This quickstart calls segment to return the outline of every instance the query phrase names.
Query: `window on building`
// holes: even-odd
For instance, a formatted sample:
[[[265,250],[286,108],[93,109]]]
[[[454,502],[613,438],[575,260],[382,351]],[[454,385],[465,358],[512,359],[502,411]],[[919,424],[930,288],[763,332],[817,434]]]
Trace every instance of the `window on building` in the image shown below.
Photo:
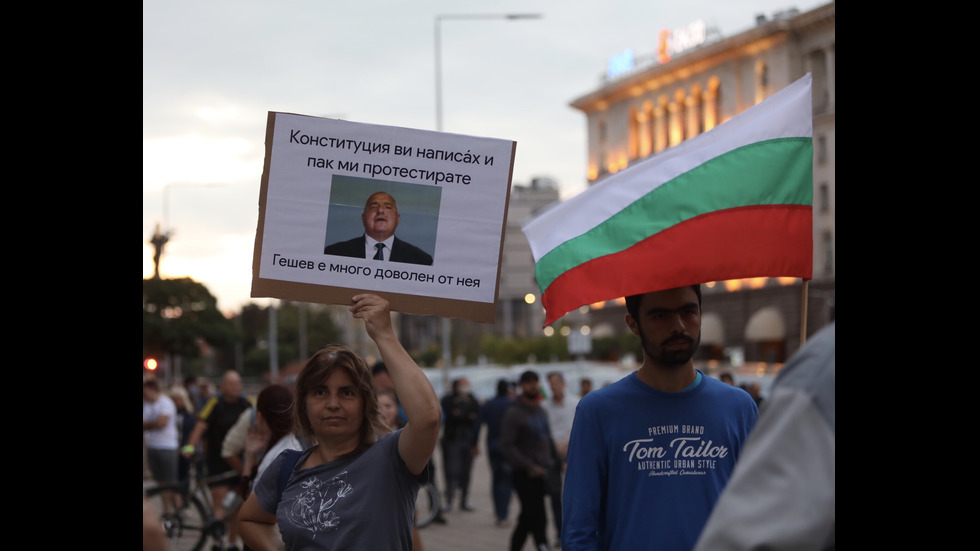
[[[655,130],[656,136],[654,146],[655,152],[659,152],[670,146],[670,132],[669,128],[670,122],[670,113],[669,100],[667,96],[663,95],[658,100],[659,104],[656,110]]]
[[[628,155],[630,161],[639,157],[639,126],[640,128],[639,113],[635,107],[631,107],[629,113]]]
[[[829,188],[828,184],[826,182],[819,184],[819,203],[818,207],[820,212],[824,213],[828,213],[830,210],[830,203]]]
[[[755,361],[760,361],[768,363],[782,363],[786,361],[786,349],[784,341],[769,341],[757,343],[757,349],[758,355]]]
[[[641,152],[644,157],[648,156],[656,151],[656,110],[652,101],[645,103],[646,125],[646,136],[645,138],[646,150]]]
[[[677,90],[674,99],[669,108],[670,112],[670,131],[669,135],[670,139],[669,145],[674,146],[684,141],[687,137],[685,134],[686,121],[685,94],[683,90]]]
[[[817,139],[817,150],[816,154],[818,163],[825,164],[827,161],[828,154],[827,149],[827,143],[826,136],[820,135]]]
[[[833,234],[830,232],[825,232],[823,238],[824,260],[824,274],[828,276],[834,276],[834,245]]]
[[[822,50],[815,50],[809,54],[806,58],[812,77],[812,100],[814,113],[822,113],[827,111],[829,104],[829,94],[827,74],[827,58],[826,53]]]
[[[600,175],[609,173],[610,169],[609,164],[609,155],[607,143],[607,132],[606,123],[603,119],[598,122],[597,136],[598,134],[598,142]]]
[[[720,123],[720,94],[720,79],[717,77],[711,77],[708,82],[707,89],[704,100],[704,131],[710,130]]]
[[[768,66],[764,60],[757,60],[755,68],[756,79],[755,94],[755,104],[760,103],[767,98],[770,94],[769,76],[768,74],[769,70]]]
[[[688,107],[689,126],[687,134],[688,138],[701,134],[704,130],[703,101],[702,90],[699,84],[695,84],[692,88],[687,101]]]

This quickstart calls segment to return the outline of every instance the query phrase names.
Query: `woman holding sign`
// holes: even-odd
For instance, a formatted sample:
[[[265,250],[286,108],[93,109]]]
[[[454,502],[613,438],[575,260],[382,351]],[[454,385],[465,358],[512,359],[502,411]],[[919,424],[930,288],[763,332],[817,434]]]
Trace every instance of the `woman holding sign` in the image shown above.
[[[331,345],[320,350],[309,359],[296,380],[295,422],[298,430],[315,444],[301,454],[287,474],[280,496],[279,477],[288,451],[276,458],[255,483],[253,492],[243,505],[239,517],[241,533],[246,544],[256,551],[282,549],[284,541],[288,549],[411,549],[415,499],[438,438],[441,416],[439,401],[427,377],[402,346],[392,329],[389,302],[375,294],[354,295],[350,309],[354,318],[363,320],[369,336],[374,340],[389,371],[408,421],[405,427],[386,434],[379,412],[373,375],[364,360],[342,345]],[[281,541],[275,533],[276,524],[281,531]]]

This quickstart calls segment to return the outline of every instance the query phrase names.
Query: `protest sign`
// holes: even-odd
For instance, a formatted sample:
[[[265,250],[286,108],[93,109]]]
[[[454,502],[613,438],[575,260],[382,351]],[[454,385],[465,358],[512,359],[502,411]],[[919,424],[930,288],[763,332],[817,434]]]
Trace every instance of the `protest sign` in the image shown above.
[[[494,322],[502,249],[516,145],[515,141],[361,123],[270,111],[268,117],[265,160],[259,200],[259,216],[255,242],[251,296],[330,304],[349,304],[354,293],[372,292],[386,297],[394,310],[408,313],[462,318],[480,322]],[[385,241],[381,260],[374,260],[374,234],[367,229],[374,223],[393,225],[395,234]]]

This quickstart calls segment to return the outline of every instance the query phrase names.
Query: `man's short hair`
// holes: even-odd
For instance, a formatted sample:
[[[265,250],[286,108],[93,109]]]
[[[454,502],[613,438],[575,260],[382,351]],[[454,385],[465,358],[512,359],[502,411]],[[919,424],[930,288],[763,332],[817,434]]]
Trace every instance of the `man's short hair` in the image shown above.
[[[563,373],[564,372],[558,371],[549,371],[546,376],[546,380],[550,380],[553,376],[557,376],[558,377],[563,381],[565,381],[565,377]]]
[[[539,381],[539,377],[537,373],[533,371],[529,370],[522,373],[519,379],[519,383],[531,382],[535,382]]]
[[[638,319],[639,315],[639,306],[642,298],[646,293],[641,293],[626,297],[626,305],[627,311],[634,319]],[[689,286],[695,290],[697,295],[699,308],[702,305],[702,293],[700,284],[694,284]]]
[[[384,362],[379,361],[372,366],[371,370],[373,375],[377,376],[380,373],[388,373],[387,367]]]

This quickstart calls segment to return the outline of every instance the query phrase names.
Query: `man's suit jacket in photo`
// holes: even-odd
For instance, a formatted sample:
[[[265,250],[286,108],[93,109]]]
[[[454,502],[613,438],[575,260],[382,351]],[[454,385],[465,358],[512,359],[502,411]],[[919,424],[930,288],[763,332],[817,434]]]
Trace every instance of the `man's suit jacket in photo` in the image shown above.
[[[395,237],[387,260],[394,262],[409,263],[423,265],[432,265],[434,258],[423,250],[407,242]],[[366,237],[362,235],[347,241],[339,242],[326,246],[323,254],[360,258],[365,258]]]

